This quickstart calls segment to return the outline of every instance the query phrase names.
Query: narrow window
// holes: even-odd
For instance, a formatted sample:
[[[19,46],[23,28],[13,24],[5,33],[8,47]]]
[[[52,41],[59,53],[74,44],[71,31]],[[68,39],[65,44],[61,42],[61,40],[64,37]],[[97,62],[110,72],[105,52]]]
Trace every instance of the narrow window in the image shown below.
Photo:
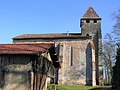
[[[58,47],[58,51],[57,49],[59,57],[59,61],[60,67],[61,67],[63,60],[63,45],[59,44]]]
[[[73,47],[70,47],[70,66],[73,66]]]
[[[86,23],[90,23],[90,20],[86,20]]]
[[[63,56],[63,45],[59,45],[59,55],[60,57]]]

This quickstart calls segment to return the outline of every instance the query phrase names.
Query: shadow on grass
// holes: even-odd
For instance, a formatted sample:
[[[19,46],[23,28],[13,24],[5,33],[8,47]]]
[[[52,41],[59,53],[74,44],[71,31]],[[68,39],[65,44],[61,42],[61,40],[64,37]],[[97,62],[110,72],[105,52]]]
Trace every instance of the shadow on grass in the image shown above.
[[[112,90],[111,87],[112,86],[105,86],[103,87],[99,87],[91,89],[89,90]]]

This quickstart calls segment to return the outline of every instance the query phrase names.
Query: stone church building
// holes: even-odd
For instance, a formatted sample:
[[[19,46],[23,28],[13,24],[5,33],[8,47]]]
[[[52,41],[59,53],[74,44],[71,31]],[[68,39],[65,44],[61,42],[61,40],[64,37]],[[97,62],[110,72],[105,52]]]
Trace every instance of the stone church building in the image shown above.
[[[47,34],[25,34],[17,36],[13,38],[13,44],[17,45],[18,44],[43,44],[41,43],[48,44],[54,44],[55,48],[55,54],[57,57],[57,62],[59,63],[59,67],[54,67],[54,78],[50,80],[51,83],[62,84],[67,84],[86,85],[90,85],[94,86],[99,84],[99,76],[100,78],[99,71],[99,62],[101,59],[101,54],[100,54],[102,47],[102,43],[101,24],[101,19],[92,7],[89,7],[89,8],[80,20],[80,23],[81,33],[65,33]]]

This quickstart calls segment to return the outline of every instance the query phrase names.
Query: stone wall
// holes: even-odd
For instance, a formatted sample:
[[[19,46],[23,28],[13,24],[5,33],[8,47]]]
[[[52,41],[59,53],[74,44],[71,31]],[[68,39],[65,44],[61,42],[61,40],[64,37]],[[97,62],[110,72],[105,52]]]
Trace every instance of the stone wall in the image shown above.
[[[63,51],[62,49],[63,53],[62,51],[63,55],[61,69],[59,71],[59,84],[69,84],[84,85],[86,84],[86,69],[87,71],[86,67],[90,68],[90,67],[92,68],[92,66],[89,65],[91,64],[88,64],[89,66],[86,66],[86,60],[87,60],[86,56],[87,44],[88,44],[90,40],[81,40],[77,41],[77,40],[72,41],[74,40],[69,41],[65,40],[67,41],[57,42],[55,43],[58,44],[59,44],[63,46]],[[59,57],[60,59],[61,62],[61,57]],[[62,52],[60,51],[59,51],[60,53]]]
[[[4,75],[0,76],[1,77],[5,78],[3,80],[4,84],[3,87],[0,88],[0,90],[3,90],[1,89],[6,90],[29,90],[30,88],[30,80],[31,76],[30,75],[29,70],[31,70],[30,56],[26,56],[22,55],[24,56],[18,55],[1,55],[0,58],[0,66],[3,67],[2,72]]]

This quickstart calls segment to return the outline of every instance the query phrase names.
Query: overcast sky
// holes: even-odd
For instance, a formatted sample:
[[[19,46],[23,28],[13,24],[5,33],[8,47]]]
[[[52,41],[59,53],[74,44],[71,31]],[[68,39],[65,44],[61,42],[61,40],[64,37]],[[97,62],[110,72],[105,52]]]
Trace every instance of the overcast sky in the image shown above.
[[[66,31],[79,33],[80,32],[80,28],[79,24],[80,19],[84,14],[89,7],[90,6],[92,6],[100,17],[102,18],[102,32],[104,37],[105,33],[109,33],[112,31],[112,27],[114,24],[115,23],[112,17],[112,14],[120,8],[120,0],[0,0],[0,44],[7,43],[12,43],[12,38],[19,35],[24,34],[32,34],[51,33],[64,33],[68,32]]]

